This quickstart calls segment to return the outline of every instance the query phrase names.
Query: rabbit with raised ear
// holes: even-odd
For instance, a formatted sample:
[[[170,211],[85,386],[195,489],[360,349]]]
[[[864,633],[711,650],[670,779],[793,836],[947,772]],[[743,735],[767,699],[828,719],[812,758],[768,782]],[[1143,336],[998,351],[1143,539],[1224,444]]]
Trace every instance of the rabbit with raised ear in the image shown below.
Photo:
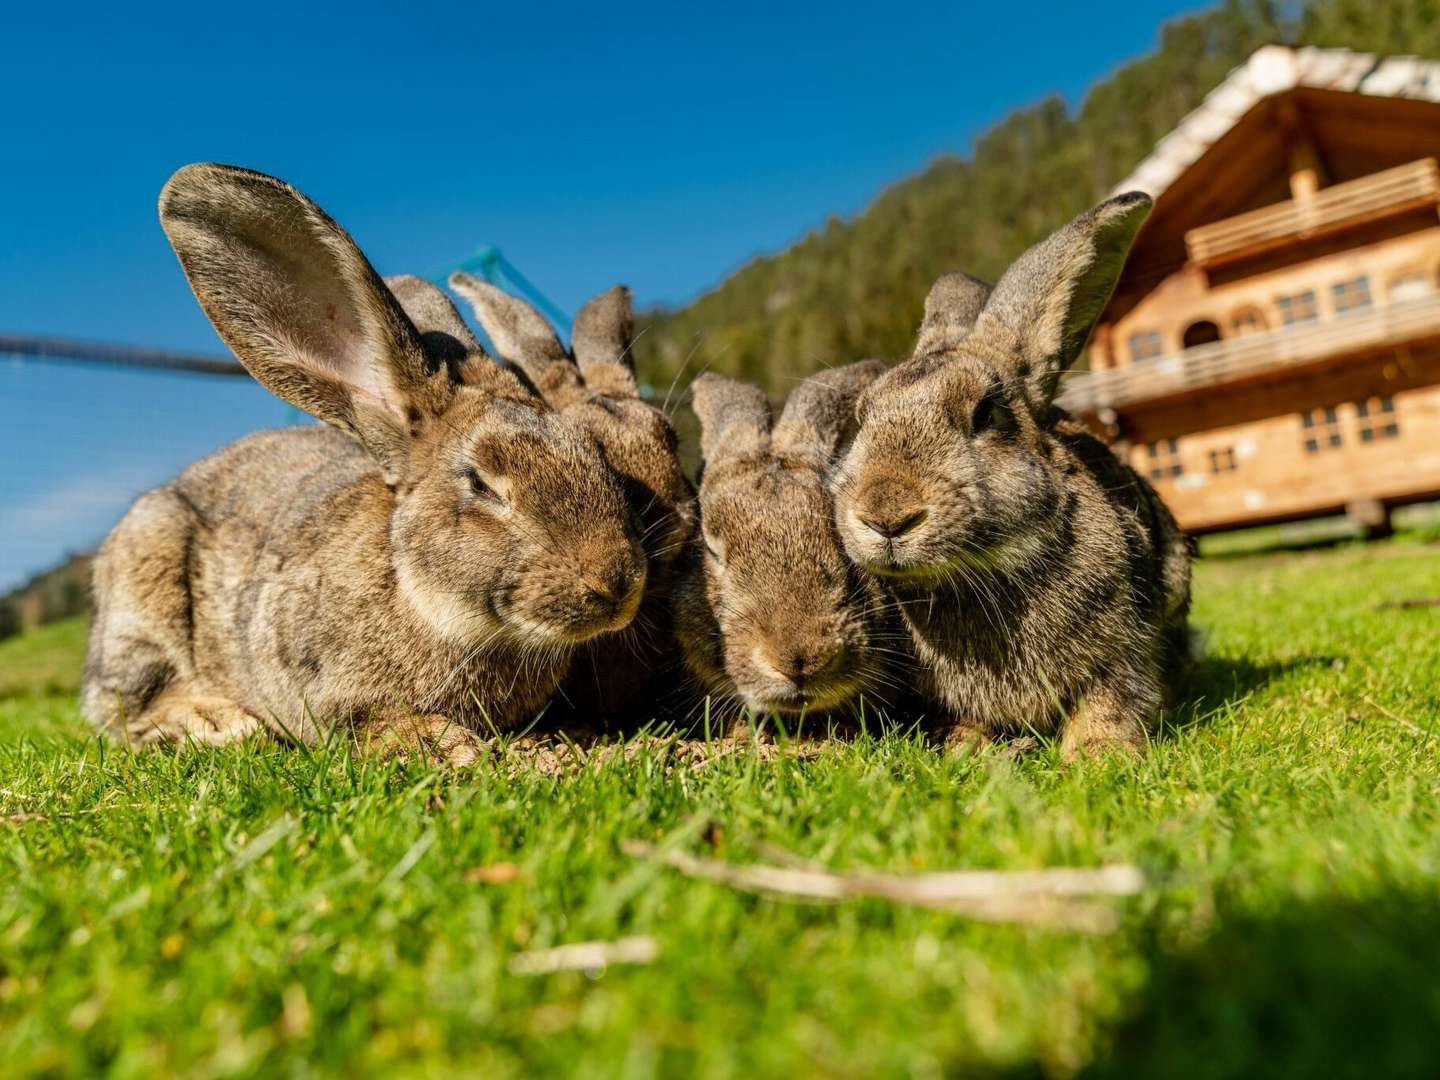
[[[979,737],[1003,731],[1060,728],[1065,754],[1113,746],[1142,749],[1184,642],[1190,570],[1189,544],[1154,490],[1083,427],[1053,405],[1059,377],[1078,357],[1110,296],[1133,238],[1151,208],[1149,198],[1137,192],[1103,202],[1021,256],[993,289],[960,273],[941,278],[928,298],[915,354],[869,387],[856,404],[860,427],[836,474],[836,521],[851,559],[879,579],[896,602],[919,657],[927,693],[950,711],[957,734]]]
[[[648,587],[637,618],[623,633],[596,639],[578,654],[559,699],[581,715],[605,721],[645,719],[636,712],[655,698],[660,678],[677,674],[678,662],[670,632],[668,596],[673,567],[695,527],[694,493],[678,459],[676,434],[665,412],[641,399],[632,359],[633,321],[629,289],[618,285],[587,302],[575,317],[571,350],[566,349],[546,319],[534,307],[468,274],[451,275],[450,286],[467,299],[501,357],[521,371],[551,406],[592,433],[618,479],[639,522],[648,566]]]
[[[867,702],[884,706],[895,683],[891,662],[898,633],[882,594],[846,558],[834,526],[834,509],[826,474],[852,425],[855,396],[885,369],[877,360],[819,372],[795,389],[772,431],[769,402],[759,388],[712,374],[701,375],[693,384],[693,404],[701,424],[703,471],[699,494],[701,537],[691,545],[675,595],[676,631],[688,666],[707,692],[760,713],[828,712]]]
[[[264,432],[241,439],[140,498],[105,542],[95,564],[96,608],[83,695],[86,713],[102,729],[134,741],[229,741],[264,725],[311,742],[331,724],[351,722],[368,735],[421,739],[456,761],[474,755],[473,731],[510,728],[535,715],[553,695],[577,645],[630,622],[645,586],[646,568],[633,516],[594,439],[481,353],[446,297],[413,278],[383,284],[350,236],[308,198],[280,180],[247,170],[205,163],[177,171],[160,194],[160,219],[196,296],[220,335],[262,385],[331,426]]]

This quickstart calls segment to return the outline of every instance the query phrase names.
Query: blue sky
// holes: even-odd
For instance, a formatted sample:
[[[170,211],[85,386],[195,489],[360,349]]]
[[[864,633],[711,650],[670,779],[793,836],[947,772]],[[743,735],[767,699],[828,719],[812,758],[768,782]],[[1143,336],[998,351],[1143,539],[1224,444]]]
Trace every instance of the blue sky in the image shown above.
[[[491,242],[566,311],[617,280],[630,283],[640,304],[693,298],[755,254],[780,249],[831,214],[854,215],[886,185],[943,152],[968,152],[974,138],[1012,109],[1056,91],[1075,103],[1096,80],[1153,46],[1161,22],[1196,5],[1166,0],[1042,1],[1023,5],[891,4],[835,8],[776,5],[491,5],[479,4],[13,5],[5,14],[7,54],[0,76],[6,115],[0,138],[0,332],[35,332],[215,352],[223,349],[193,300],[155,220],[155,197],[168,174],[187,161],[218,160],[274,172],[307,191],[352,232],[382,273],[438,273]],[[286,422],[289,410],[255,386],[225,380],[0,362],[0,589],[101,537],[135,494],[247,430]]]

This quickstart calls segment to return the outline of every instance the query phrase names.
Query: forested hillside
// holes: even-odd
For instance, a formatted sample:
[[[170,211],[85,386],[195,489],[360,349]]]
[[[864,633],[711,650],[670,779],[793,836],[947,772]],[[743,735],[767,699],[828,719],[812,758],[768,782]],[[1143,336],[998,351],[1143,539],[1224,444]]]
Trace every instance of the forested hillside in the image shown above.
[[[647,381],[663,389],[706,368],[749,377],[782,398],[797,377],[825,365],[871,356],[893,359],[908,354],[929,284],[947,269],[964,269],[993,279],[1021,249],[1106,194],[1231,70],[1262,44],[1279,42],[1440,57],[1440,0],[1229,0],[1225,6],[1163,26],[1156,51],[1099,83],[1074,112],[1056,97],[1016,112],[978,140],[970,157],[941,156],[922,172],[893,184],[853,221],[834,219],[779,255],[756,259],[683,310],[649,312],[649,329],[636,342],[637,358]],[[0,635],[84,609],[89,568],[73,559],[0,600]],[[678,416],[688,463],[696,453],[692,416]]]
[[[705,368],[754,379],[780,397],[796,377],[827,364],[872,356],[894,359],[908,353],[928,286],[941,273],[956,268],[992,278],[1023,248],[1106,194],[1231,70],[1261,45],[1277,42],[1440,57],[1440,0],[1313,0],[1304,4],[1268,0],[1229,0],[1224,6],[1162,27],[1156,52],[1123,68],[1094,88],[1075,112],[1055,97],[1016,112],[978,140],[971,157],[940,156],[925,171],[890,186],[854,221],[831,220],[783,253],[754,260],[684,310],[651,313],[649,330],[637,341],[637,358],[648,381],[663,387]]]

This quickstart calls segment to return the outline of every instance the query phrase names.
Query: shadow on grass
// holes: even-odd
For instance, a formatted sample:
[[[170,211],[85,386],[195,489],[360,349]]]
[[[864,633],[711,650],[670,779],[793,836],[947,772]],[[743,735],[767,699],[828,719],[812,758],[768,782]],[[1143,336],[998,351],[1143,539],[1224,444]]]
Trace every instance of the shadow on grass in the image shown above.
[[[1294,671],[1333,665],[1339,658],[1325,654],[1311,654],[1276,662],[1256,662],[1249,659],[1206,656],[1193,664],[1183,677],[1175,705],[1170,710],[1163,729],[1169,733],[1209,723],[1227,709],[1243,701]]]
[[[1148,950],[1150,974],[1135,1011],[1113,1034],[1109,1051],[1084,1074],[1091,1077],[1435,1077],[1440,1070],[1440,982],[1434,976],[1434,957],[1440,953],[1440,905],[1433,899],[1388,895],[1365,902],[1301,906],[1272,918],[1239,918],[1226,921],[1210,938],[1179,952],[1154,945]]]

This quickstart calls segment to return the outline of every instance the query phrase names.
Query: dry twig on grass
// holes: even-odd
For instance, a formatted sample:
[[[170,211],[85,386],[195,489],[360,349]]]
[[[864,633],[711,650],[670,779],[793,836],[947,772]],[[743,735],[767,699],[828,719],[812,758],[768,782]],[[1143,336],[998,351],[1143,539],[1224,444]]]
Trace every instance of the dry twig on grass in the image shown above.
[[[1430,734],[1428,730],[1389,709],[1367,696],[1362,696],[1362,700],[1378,712],[1413,732],[1428,738]]]
[[[577,943],[516,954],[509,963],[509,972],[514,975],[540,975],[566,971],[595,969],[614,964],[650,964],[658,957],[659,949],[654,939],[644,936],[631,936],[615,940]]]
[[[746,891],[818,902],[830,902],[864,897],[946,911],[979,921],[1049,926],[1095,933],[1112,931],[1119,922],[1114,911],[1093,898],[1135,895],[1145,887],[1143,873],[1127,863],[1097,868],[1059,868],[1019,871],[963,871],[908,875],[841,873],[795,865],[733,864],[632,841],[622,841],[622,849],[632,857],[656,859],[687,875]]]

